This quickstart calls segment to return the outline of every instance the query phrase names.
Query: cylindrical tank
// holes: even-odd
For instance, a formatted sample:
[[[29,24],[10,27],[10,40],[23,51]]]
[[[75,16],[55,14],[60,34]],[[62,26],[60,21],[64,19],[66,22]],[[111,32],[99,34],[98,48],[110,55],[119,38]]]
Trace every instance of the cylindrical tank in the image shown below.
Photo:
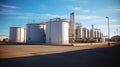
[[[96,38],[100,38],[100,32],[98,30],[96,33]]]
[[[26,34],[26,42],[29,43],[41,43],[45,42],[45,31],[44,30],[46,26],[41,24],[42,23],[28,23],[30,24],[26,24],[27,31]]]
[[[87,37],[89,40],[89,29],[87,29]]]
[[[90,38],[94,38],[94,30],[92,29],[90,29]]]
[[[94,38],[97,38],[97,31],[95,29],[94,34]]]
[[[25,28],[19,27],[10,27],[10,34],[9,39],[10,37],[10,42],[25,42],[26,35],[26,31]]]
[[[69,25],[68,22],[63,19],[57,18],[53,19],[51,19],[48,23],[47,21],[46,28],[46,43],[59,44],[68,44],[69,40],[69,34],[68,36],[69,32],[68,34],[69,30],[68,32]]]
[[[87,36],[87,34],[86,36],[87,32],[87,29],[86,28],[82,28],[82,37],[83,39],[88,37]]]

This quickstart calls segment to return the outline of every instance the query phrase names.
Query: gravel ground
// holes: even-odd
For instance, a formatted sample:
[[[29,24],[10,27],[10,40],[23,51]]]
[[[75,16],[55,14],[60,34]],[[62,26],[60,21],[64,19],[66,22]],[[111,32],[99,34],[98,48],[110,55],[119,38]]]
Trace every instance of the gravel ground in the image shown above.
[[[113,45],[108,47],[107,45],[83,45],[78,47],[70,46],[61,46],[39,45],[0,45],[0,67],[32,67],[120,67],[120,63],[119,65],[120,59],[120,45]]]

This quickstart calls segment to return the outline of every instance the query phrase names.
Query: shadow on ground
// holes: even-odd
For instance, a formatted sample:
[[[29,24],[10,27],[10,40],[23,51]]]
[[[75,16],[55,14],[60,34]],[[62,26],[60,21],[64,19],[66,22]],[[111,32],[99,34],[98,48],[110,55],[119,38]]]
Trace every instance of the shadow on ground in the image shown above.
[[[33,54],[33,56],[23,57],[16,58],[4,59],[0,59],[0,67],[120,67],[120,63],[119,65],[120,59],[119,60],[120,54],[120,46],[118,45],[116,45],[116,46],[104,48],[99,48],[89,49],[83,50],[73,51],[62,53],[51,54],[45,55],[39,55]]]

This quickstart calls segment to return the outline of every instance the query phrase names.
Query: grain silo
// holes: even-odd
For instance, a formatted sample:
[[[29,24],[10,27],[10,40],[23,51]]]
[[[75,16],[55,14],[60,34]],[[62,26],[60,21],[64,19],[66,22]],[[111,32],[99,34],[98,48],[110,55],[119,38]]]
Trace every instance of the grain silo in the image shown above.
[[[96,33],[96,38],[100,38],[100,32],[98,30]]]
[[[26,32],[25,28],[19,27],[10,27],[10,31],[9,35],[10,33],[9,39],[10,37],[10,42],[25,42],[26,38]]]
[[[80,23],[77,23],[76,29],[75,30],[76,40],[80,40],[81,38],[81,27],[82,27]]]
[[[26,42],[29,43],[44,43],[45,41],[45,26],[46,28],[45,23],[28,23],[30,24],[26,24],[26,31],[27,29],[26,34]]]
[[[84,26],[84,28],[82,28],[82,38],[85,39],[87,38],[87,30]]]
[[[90,39],[93,39],[95,37],[94,32],[94,25],[92,23],[92,29],[90,29]]]
[[[97,32],[99,31],[95,30],[94,31],[94,38],[97,38]]]
[[[87,30],[87,39],[89,39],[90,38],[89,33],[90,33],[88,28]]]
[[[51,20],[47,22],[46,27],[46,43],[59,44],[68,44],[69,38],[69,34],[68,36],[69,32],[68,34],[69,30],[68,32],[69,25],[67,21],[65,19],[55,18],[56,19],[51,19]]]

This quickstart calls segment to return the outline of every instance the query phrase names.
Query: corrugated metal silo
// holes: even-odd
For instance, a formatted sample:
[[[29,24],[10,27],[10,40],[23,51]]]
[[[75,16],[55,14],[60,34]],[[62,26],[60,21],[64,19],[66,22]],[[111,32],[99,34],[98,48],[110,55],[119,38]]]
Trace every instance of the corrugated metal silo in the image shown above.
[[[27,30],[26,35],[26,42],[29,43],[44,43],[45,41],[45,30],[44,30],[46,26],[45,27],[45,23],[44,25],[40,23],[30,23],[26,25]]]
[[[26,35],[26,31],[25,28],[19,27],[10,27],[10,34],[9,39],[10,37],[10,42],[25,42]]]
[[[68,36],[69,32],[68,34],[69,30],[68,32],[69,25],[67,21],[65,19],[55,18],[56,19],[51,19],[48,23],[47,21],[46,28],[46,43],[59,44],[68,44],[69,40],[69,34]]]
[[[82,37],[83,39],[87,38],[87,30],[84,26],[84,28],[82,28]]]

